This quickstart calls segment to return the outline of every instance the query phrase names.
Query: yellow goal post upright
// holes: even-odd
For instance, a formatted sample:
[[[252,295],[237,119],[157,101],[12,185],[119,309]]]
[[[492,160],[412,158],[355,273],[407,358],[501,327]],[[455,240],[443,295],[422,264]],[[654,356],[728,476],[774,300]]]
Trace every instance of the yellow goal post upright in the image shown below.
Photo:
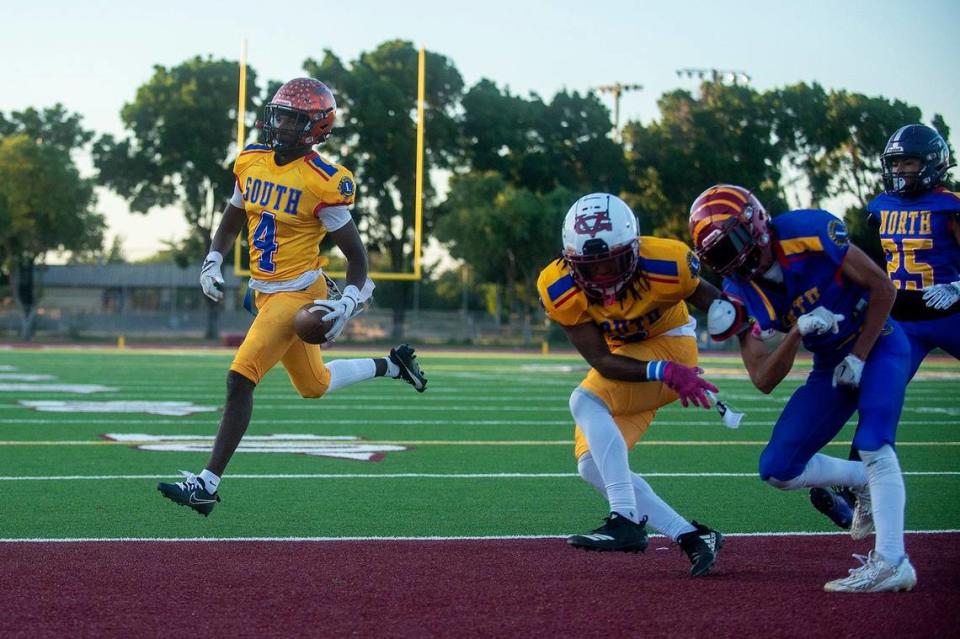
[[[422,253],[423,224],[422,213],[424,158],[425,98],[425,50],[422,46],[418,52],[417,115],[416,146],[415,199],[413,263],[413,272],[369,272],[369,277],[375,280],[388,281],[420,281],[422,277],[421,267]],[[246,69],[247,44],[244,38],[241,49],[237,118],[237,147],[238,153],[245,147],[245,127]],[[242,236],[238,235],[234,247],[234,274],[239,277],[250,276],[250,270],[242,267]],[[326,271],[330,277],[345,277],[345,271]]]

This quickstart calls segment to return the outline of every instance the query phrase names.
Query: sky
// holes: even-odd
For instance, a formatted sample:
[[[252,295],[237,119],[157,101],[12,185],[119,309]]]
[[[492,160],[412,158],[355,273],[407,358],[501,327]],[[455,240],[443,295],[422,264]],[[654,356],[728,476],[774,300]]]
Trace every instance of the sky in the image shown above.
[[[536,0],[458,3],[452,0],[360,1],[334,3],[239,1],[50,1],[16,2],[0,0],[5,32],[0,42],[0,113],[61,103],[70,111],[82,114],[84,125],[98,133],[124,134],[119,111],[152,75],[154,65],[172,67],[196,55],[238,60],[243,39],[248,41],[248,60],[263,84],[268,79],[284,80],[303,75],[302,62],[310,57],[320,60],[328,48],[347,63],[387,40],[401,38],[450,58],[469,86],[486,77],[522,96],[534,91],[548,100],[560,89],[583,91],[613,82],[642,84],[644,89],[623,95],[619,119],[648,122],[658,117],[656,99],[676,87],[695,89],[698,82],[675,73],[682,68],[730,69],[748,73],[758,91],[802,82],[905,101],[921,108],[926,123],[938,112],[955,131],[960,132],[960,84],[955,80],[960,49],[955,27],[960,21],[960,0],[814,0],[796,1],[776,0],[680,0],[676,2]],[[108,217],[108,240],[120,235],[127,258],[136,259],[155,253],[163,241],[183,237],[186,226],[177,210],[156,210],[147,215],[130,213],[122,199],[100,188],[98,210]],[[82,171],[92,171],[88,158],[79,158]],[[603,98],[612,110],[612,98]]]

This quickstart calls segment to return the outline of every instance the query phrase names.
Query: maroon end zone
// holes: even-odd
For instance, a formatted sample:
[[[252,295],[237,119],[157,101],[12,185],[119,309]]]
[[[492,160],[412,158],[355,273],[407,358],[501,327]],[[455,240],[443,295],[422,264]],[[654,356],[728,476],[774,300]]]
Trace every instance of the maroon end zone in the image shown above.
[[[823,582],[842,576],[856,563],[849,554],[868,550],[868,546],[842,537],[729,537],[716,573],[698,580],[687,576],[688,564],[676,546],[663,551],[664,539],[654,537],[645,555],[585,553],[568,548],[563,540],[335,542],[150,542],[0,543],[3,584],[0,593],[0,637],[131,636],[261,637],[265,636],[490,637],[748,637],[935,637],[955,632],[960,620],[960,534],[910,534],[907,545],[920,580],[914,593],[856,595],[822,593]]]

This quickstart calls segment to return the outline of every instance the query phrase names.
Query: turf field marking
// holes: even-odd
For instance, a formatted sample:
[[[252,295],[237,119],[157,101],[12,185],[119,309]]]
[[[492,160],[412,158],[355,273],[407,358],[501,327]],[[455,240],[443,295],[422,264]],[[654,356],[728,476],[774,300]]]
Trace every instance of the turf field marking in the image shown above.
[[[579,478],[579,473],[561,473],[326,473],[304,474],[230,474],[229,479],[249,479],[253,480],[272,479],[288,480],[293,479],[538,479]],[[170,479],[172,475],[65,475],[63,476],[0,476],[0,481],[64,481],[141,480]],[[758,478],[757,472],[741,473],[703,473],[689,472],[655,473],[643,473],[643,477],[668,478]],[[960,475],[960,471],[904,471],[903,476],[953,476]]]
[[[355,536],[333,537],[185,537],[181,538],[143,537],[114,537],[34,538],[0,538],[0,543],[99,543],[106,542],[199,543],[236,542],[368,542],[395,541],[425,542],[442,541],[488,541],[543,540],[566,539],[571,533],[528,535],[465,536],[373,536],[359,537]],[[752,532],[724,533],[725,537],[755,538],[760,537],[845,537],[850,534],[845,531],[789,531],[787,532]],[[943,529],[941,530],[906,530],[905,534],[921,535],[940,534],[960,534],[960,529]],[[649,534],[650,538],[666,538],[660,534]]]

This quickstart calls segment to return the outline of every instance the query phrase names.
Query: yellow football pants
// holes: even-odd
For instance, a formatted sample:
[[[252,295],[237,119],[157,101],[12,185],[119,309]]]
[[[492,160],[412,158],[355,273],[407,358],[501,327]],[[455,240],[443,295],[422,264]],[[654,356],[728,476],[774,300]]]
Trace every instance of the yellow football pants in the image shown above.
[[[330,373],[322,359],[320,346],[302,342],[293,329],[293,317],[302,306],[316,299],[327,299],[326,281],[321,277],[311,286],[300,291],[271,293],[256,293],[256,305],[258,313],[232,363],[230,369],[258,384],[265,374],[280,361],[286,370],[293,385],[302,397],[313,398],[323,396],[330,384]]]
[[[636,444],[648,429],[658,409],[678,399],[678,395],[661,382],[629,382],[606,379],[595,370],[591,369],[579,386],[602,400],[610,411],[630,450]],[[697,343],[694,337],[660,336],[624,345],[611,350],[615,354],[643,361],[666,360],[677,362],[689,366],[696,366],[698,359]],[[578,460],[589,448],[580,426],[575,427],[575,456]]]

